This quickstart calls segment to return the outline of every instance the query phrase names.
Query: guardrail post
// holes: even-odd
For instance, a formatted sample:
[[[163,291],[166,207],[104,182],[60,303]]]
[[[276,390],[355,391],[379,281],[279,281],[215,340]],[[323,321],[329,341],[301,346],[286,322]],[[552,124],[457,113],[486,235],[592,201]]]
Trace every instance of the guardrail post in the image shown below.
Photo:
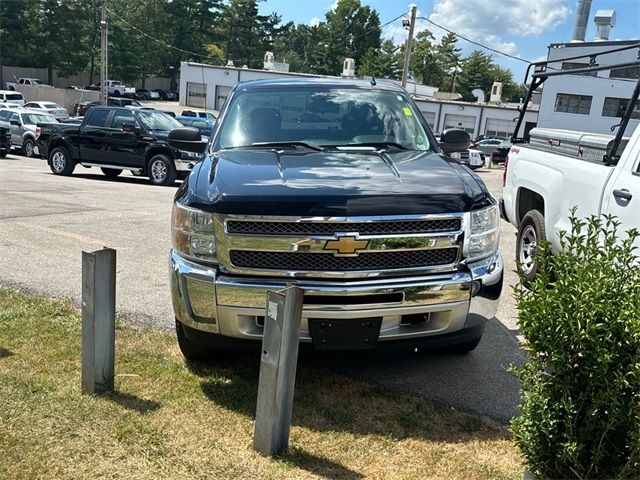
[[[299,329],[302,312],[304,290],[298,287],[291,286],[280,292],[267,292],[267,309],[264,324],[254,438],[254,449],[263,454],[270,455],[284,451],[288,449],[299,341]]]
[[[82,352],[81,356],[82,374],[82,393],[91,394],[114,390],[115,351],[115,294],[116,250],[106,248],[93,252],[82,252]]]

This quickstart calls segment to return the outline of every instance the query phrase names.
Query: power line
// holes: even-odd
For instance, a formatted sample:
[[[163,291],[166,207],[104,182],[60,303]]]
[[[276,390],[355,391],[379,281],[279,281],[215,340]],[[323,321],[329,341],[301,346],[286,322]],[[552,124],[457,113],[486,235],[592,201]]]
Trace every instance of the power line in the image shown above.
[[[419,19],[424,20],[437,27],[457,37],[470,43],[503,56],[527,63],[534,63],[521,57],[515,56],[498,50],[483,44],[470,39],[447,28],[440,25],[426,17],[418,17]]]
[[[177,51],[191,55],[196,56],[207,59],[218,60],[218,58],[207,55],[197,53],[182,49],[169,44],[158,39],[148,34],[125,20],[118,15],[116,13],[105,7],[106,10],[120,21],[129,27],[135,30],[146,37],[163,46],[167,48],[173,49]]]

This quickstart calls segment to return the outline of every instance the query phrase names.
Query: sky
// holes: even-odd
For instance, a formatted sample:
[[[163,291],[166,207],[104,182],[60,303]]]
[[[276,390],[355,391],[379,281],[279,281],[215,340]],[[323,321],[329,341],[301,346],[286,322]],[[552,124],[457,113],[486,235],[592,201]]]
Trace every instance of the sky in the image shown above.
[[[577,0],[417,0],[360,0],[363,5],[368,5],[379,13],[381,25],[386,23],[404,12],[408,12],[411,3],[416,3],[418,10],[418,17],[423,16],[455,32],[500,51],[531,61],[545,60],[548,44],[567,42],[571,40],[577,4]],[[640,0],[592,0],[591,8],[586,37],[587,41],[594,39],[596,30],[593,18],[597,10],[615,10],[617,17],[616,25],[610,32],[610,40],[623,40],[640,39]],[[275,12],[281,15],[284,23],[291,21],[298,23],[313,24],[324,19],[325,13],[336,5],[330,0],[266,0],[259,4],[261,14]],[[527,63],[492,53],[496,63],[511,70],[515,81],[523,82]],[[408,37],[400,18],[383,28],[383,38],[392,38],[398,44]],[[447,33],[421,19],[416,24],[416,32],[427,28],[439,39]],[[460,39],[458,43],[464,55],[478,48]]]

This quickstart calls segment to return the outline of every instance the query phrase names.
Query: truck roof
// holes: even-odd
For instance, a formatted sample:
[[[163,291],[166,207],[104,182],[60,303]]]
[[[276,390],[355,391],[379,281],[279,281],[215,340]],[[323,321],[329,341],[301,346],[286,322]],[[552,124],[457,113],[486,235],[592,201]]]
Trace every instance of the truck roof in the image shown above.
[[[406,92],[401,86],[394,82],[384,79],[375,79],[375,84],[368,80],[338,79],[340,78],[276,78],[278,79],[258,80],[251,80],[238,84],[238,88],[244,90],[249,90],[273,87],[300,86],[317,86],[341,88],[365,88],[369,90],[382,90],[400,92]]]

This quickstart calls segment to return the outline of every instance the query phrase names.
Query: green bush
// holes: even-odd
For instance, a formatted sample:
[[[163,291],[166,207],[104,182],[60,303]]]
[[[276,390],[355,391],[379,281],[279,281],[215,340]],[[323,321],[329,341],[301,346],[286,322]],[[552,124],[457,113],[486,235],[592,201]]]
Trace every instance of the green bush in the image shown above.
[[[618,236],[619,223],[613,217],[577,219],[573,210],[571,218],[571,233],[561,233],[562,253],[551,254],[548,244],[542,245],[538,257],[540,264],[539,275],[527,290],[522,282],[514,289],[519,313],[519,328],[526,339],[525,348],[529,357],[528,362],[514,370],[522,389],[520,416],[512,420],[512,431],[530,472],[538,478],[622,479],[640,478],[640,269],[633,244],[639,233],[635,229]]]

